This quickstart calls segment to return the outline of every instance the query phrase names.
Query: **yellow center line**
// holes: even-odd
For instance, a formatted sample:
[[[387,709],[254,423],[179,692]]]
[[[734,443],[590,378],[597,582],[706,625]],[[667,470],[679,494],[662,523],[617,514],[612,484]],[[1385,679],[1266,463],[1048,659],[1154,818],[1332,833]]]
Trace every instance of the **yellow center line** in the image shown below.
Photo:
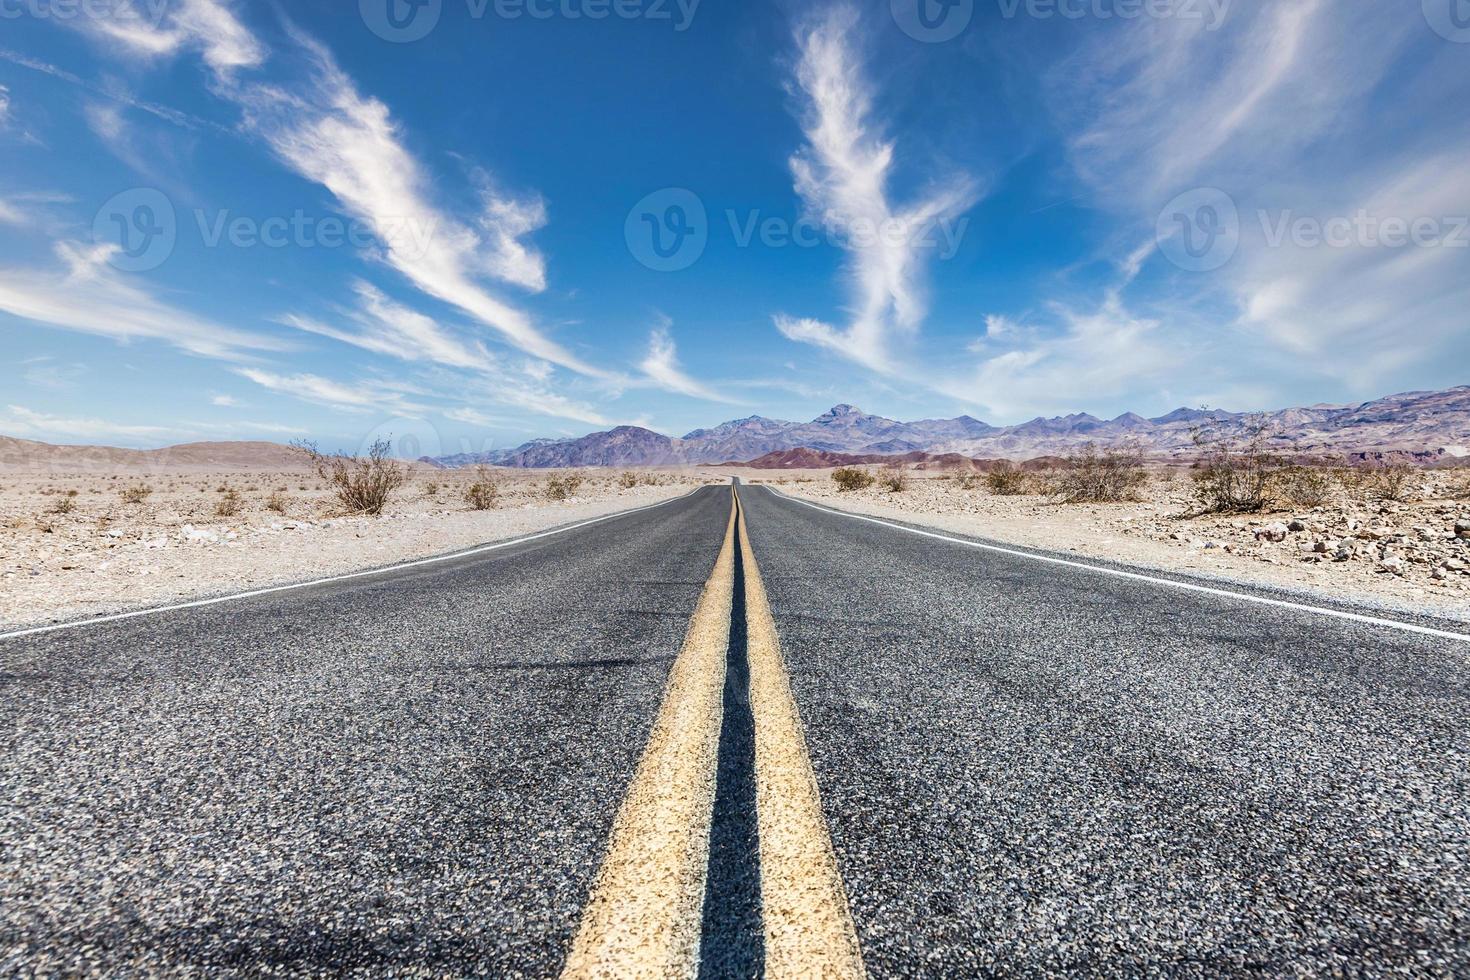
[[[866,975],[847,897],[834,854],[798,710],[794,700],[775,624],[749,538],[743,506],[740,510],[739,539],[745,578],[747,646],[754,731],[766,975],[773,977],[861,978]]]
[[[711,819],[716,787],[716,768],[733,597],[736,506],[732,496],[731,518],[715,566],[697,605],[682,649],[671,671],[661,708],[639,765],[613,827],[608,850],[598,874],[562,976],[569,978],[614,977],[684,977],[697,973]]]
[[[660,711],[618,816],[562,977],[691,977],[698,974],[702,924],[735,582],[735,549],[739,547],[744,570],[746,639],[753,720],[757,817],[766,975],[778,977],[864,978],[865,969],[770,608],[736,493],[722,548],[697,606],[682,649],[670,673]]]

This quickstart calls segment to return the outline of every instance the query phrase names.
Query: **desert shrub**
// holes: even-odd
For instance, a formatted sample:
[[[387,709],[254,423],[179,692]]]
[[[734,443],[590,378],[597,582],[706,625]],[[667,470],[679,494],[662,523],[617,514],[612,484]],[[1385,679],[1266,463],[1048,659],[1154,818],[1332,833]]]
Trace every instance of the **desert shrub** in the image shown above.
[[[619,478],[619,486],[624,489],[632,489],[638,486],[639,482],[639,478],[636,473],[629,471],[624,471]]]
[[[1012,461],[1002,461],[985,474],[986,487],[991,494],[1001,496],[1013,496],[1025,494],[1029,483],[1026,473]]]
[[[424,494],[428,497],[432,498],[437,497],[440,487],[438,483],[430,480],[424,487]]]
[[[883,471],[879,478],[881,485],[891,493],[905,492],[908,488],[908,477],[904,468],[900,465],[888,465]]]
[[[1412,465],[1401,462],[1386,462],[1362,467],[1363,484],[1373,496],[1383,501],[1402,502],[1409,500],[1412,496],[1410,481],[1417,471]]]
[[[498,505],[500,490],[487,467],[480,466],[475,469],[475,478],[465,490],[464,499],[471,509],[477,511],[491,510]]]
[[[319,452],[315,444],[306,442],[296,443],[292,447],[303,453],[346,510],[379,517],[394,493],[409,481],[408,470],[402,463],[390,456],[391,442],[382,438],[373,443],[366,457],[341,454],[326,455]]]
[[[59,500],[49,509],[49,513],[56,515],[64,515],[72,513],[75,509],[76,505],[76,499],[79,494],[76,490],[63,491]]]
[[[237,516],[242,511],[243,501],[239,493],[235,489],[226,488],[215,509],[215,516],[223,518],[228,518]]]
[[[142,483],[124,488],[120,493],[121,499],[125,504],[136,505],[143,504],[153,492],[152,488]]]
[[[1287,464],[1267,447],[1269,431],[1264,424],[1251,424],[1242,437],[1195,432],[1194,441],[1201,451],[1195,478],[1195,495],[1203,513],[1254,513],[1265,509],[1272,502],[1272,491],[1277,475]]]
[[[267,499],[266,504],[267,510],[284,516],[287,512],[289,504],[288,498],[279,492],[275,492]]]
[[[1312,508],[1324,506],[1329,501],[1336,486],[1336,480],[1331,472],[1320,467],[1295,465],[1284,468],[1276,476],[1275,491],[1284,500],[1296,506]]]
[[[1136,500],[1147,479],[1140,452],[1130,447],[1117,447],[1100,450],[1095,444],[1089,443],[1078,454],[1068,457],[1068,468],[1059,475],[1055,482],[1055,491],[1065,503],[1110,503]]]
[[[574,496],[580,488],[584,481],[584,477],[576,473],[559,476],[554,476],[549,479],[546,488],[546,494],[549,499],[560,501],[566,500]]]
[[[864,470],[852,467],[843,467],[833,471],[832,478],[837,485],[840,492],[850,492],[865,489],[872,486],[875,481],[873,475]]]
[[[1470,471],[1457,470],[1450,481],[1448,492],[1451,499],[1463,500],[1470,499]]]

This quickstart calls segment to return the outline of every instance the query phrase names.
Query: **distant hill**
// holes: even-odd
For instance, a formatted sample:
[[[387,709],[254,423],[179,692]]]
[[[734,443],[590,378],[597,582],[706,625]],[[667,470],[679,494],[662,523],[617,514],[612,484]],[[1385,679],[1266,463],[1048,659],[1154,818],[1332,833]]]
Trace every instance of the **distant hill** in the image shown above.
[[[239,442],[204,442],[184,444],[156,450],[136,450],[97,446],[54,445],[42,442],[0,436],[0,466],[6,469],[80,472],[177,469],[190,469],[204,471],[288,470],[305,468],[301,456],[287,446],[263,441]]]
[[[1405,393],[1353,406],[1321,405],[1260,414],[1184,408],[1151,419],[1129,412],[1107,421],[1083,412],[999,428],[968,416],[903,422],[865,413],[850,405],[839,405],[809,422],[797,423],[754,416],[673,438],[639,427],[624,427],[567,440],[538,440],[505,452],[437,458],[436,463],[448,466],[486,464],[519,467],[635,466],[750,462],[773,468],[806,468],[805,463],[838,456],[889,457],[917,453],[933,456],[952,454],[972,460],[1003,459],[1022,460],[1073,453],[1088,441],[1105,446],[1129,443],[1156,457],[1192,455],[1196,430],[1239,434],[1258,418],[1272,428],[1274,447],[1304,454],[1340,456],[1357,453],[1391,453],[1425,462],[1470,457],[1470,385],[1442,391]],[[780,456],[794,450],[831,456]]]

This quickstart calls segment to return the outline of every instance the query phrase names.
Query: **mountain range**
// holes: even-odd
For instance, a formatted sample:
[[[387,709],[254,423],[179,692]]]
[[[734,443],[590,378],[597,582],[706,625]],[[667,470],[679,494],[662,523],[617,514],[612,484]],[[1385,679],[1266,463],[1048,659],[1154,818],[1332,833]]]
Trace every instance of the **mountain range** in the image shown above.
[[[1470,385],[1441,391],[1404,393],[1356,405],[1320,405],[1262,413],[1182,408],[1152,419],[1129,412],[1107,421],[1082,413],[998,427],[968,416],[903,422],[866,413],[848,404],[839,405],[809,422],[798,423],[753,416],[673,438],[642,427],[624,426],[572,439],[539,439],[508,450],[425,459],[427,463],[451,468],[479,464],[525,468],[641,466],[743,462],[798,449],[814,451],[813,461],[825,453],[883,457],[917,453],[1020,460],[1074,452],[1089,442],[1102,446],[1130,444],[1153,456],[1186,456],[1195,451],[1194,434],[1201,430],[1228,435],[1242,433],[1258,422],[1268,425],[1275,446],[1306,454],[1409,453],[1426,460],[1470,456]]]

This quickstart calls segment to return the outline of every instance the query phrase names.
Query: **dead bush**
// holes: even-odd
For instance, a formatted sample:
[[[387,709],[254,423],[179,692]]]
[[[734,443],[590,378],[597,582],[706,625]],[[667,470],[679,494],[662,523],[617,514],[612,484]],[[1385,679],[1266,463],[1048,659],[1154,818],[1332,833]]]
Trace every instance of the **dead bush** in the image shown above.
[[[76,502],[79,492],[75,490],[68,490],[63,492],[60,498],[47,512],[56,515],[66,515],[71,513],[75,510]]]
[[[892,493],[899,493],[908,490],[908,474],[902,466],[894,464],[886,467],[879,478],[881,485]]]
[[[266,508],[270,511],[282,515],[286,515],[289,505],[288,498],[279,492],[275,492],[266,500]]]
[[[1137,500],[1140,490],[1148,481],[1141,454],[1131,447],[1113,447],[1100,451],[1095,444],[1089,443],[1076,455],[1068,457],[1068,468],[1060,474],[1057,480],[1057,491],[1063,503],[1111,503]]]
[[[464,499],[471,509],[477,511],[487,511],[495,508],[499,502],[500,490],[488,468],[480,466],[475,469],[475,478],[465,490]]]
[[[373,443],[366,457],[341,454],[326,455],[319,452],[315,444],[307,442],[294,443],[293,447],[303,454],[332,491],[344,508],[352,512],[375,516],[381,515],[393,493],[405,485],[409,478],[408,470],[402,463],[390,456],[391,442],[385,438]]]
[[[833,481],[837,484],[839,492],[851,492],[871,487],[875,482],[875,477],[865,470],[852,467],[843,467],[835,470],[832,475]]]
[[[629,471],[625,471],[620,475],[619,482],[619,486],[624,489],[632,489],[637,487],[640,481],[639,477],[636,473]]]
[[[1327,505],[1338,483],[1331,472],[1319,467],[1295,465],[1286,467],[1277,474],[1274,491],[1284,500],[1298,507],[1314,508]]]
[[[441,486],[437,482],[431,481],[424,486],[424,495],[430,498],[436,498]]]
[[[1268,449],[1269,428],[1263,424],[1250,424],[1242,436],[1195,431],[1194,441],[1201,454],[1195,477],[1195,493],[1202,513],[1255,513],[1265,509],[1272,502],[1272,490],[1278,474],[1287,464]]]
[[[134,505],[144,504],[153,491],[148,485],[139,484],[122,489],[120,493],[121,499],[125,504]]]
[[[239,493],[234,489],[226,488],[215,510],[215,516],[222,518],[230,518],[236,516],[242,511],[243,501]]]
[[[582,475],[573,473],[560,476],[553,476],[547,481],[546,494],[549,499],[557,501],[563,501],[575,496],[585,480]]]
[[[1016,496],[1025,494],[1029,486],[1029,481],[1025,472],[1012,461],[1002,461],[985,474],[986,486],[991,494],[999,496]]]
[[[1364,485],[1373,496],[1380,500],[1392,502],[1405,502],[1413,498],[1410,481],[1417,472],[1416,468],[1405,462],[1384,462],[1361,467]]]

